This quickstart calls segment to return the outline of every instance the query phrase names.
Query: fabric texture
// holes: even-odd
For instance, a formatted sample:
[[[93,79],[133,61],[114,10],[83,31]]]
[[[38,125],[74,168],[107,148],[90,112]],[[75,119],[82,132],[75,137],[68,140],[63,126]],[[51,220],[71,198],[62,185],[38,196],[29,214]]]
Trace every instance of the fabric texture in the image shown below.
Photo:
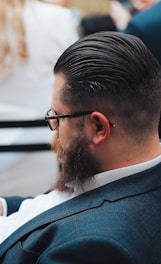
[[[0,263],[6,264],[10,263],[14,259],[15,264],[24,263],[85,263],[89,263],[146,264],[160,264],[161,256],[161,226],[160,222],[161,216],[161,182],[160,178],[161,172],[161,163],[152,168],[142,172],[121,179],[83,194],[59,205],[45,212],[28,222],[3,243],[1,244],[0,257]]]

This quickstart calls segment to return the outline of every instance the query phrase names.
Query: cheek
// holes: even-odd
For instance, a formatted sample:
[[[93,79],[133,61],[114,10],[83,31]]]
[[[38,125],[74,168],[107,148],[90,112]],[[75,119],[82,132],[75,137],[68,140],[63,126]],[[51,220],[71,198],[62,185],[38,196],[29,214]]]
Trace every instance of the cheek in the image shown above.
[[[58,128],[59,135],[59,139],[61,146],[63,149],[64,150],[68,149],[68,148],[71,144],[74,138],[78,136],[81,130],[76,124],[74,119],[62,119],[59,125],[59,130]],[[81,134],[82,136],[82,131]]]
[[[61,126],[63,127],[59,127],[59,139],[61,146],[63,149],[64,150],[66,150],[70,144],[70,142],[72,139],[74,135],[74,131],[73,131],[70,129],[65,129],[65,127]]]

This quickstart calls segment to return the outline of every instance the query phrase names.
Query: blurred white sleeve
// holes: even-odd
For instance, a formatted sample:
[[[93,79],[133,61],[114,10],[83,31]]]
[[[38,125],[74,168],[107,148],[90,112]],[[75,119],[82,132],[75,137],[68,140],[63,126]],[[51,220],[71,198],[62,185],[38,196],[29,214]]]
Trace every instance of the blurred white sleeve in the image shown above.
[[[5,199],[0,197],[0,212],[2,212],[0,215],[3,216],[7,216],[7,203]]]

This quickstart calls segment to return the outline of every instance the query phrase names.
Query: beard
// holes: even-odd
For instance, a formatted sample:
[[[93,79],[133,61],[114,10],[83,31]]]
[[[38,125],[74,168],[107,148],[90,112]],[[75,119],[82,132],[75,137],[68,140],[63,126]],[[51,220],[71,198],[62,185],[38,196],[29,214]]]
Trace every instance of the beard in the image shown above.
[[[53,138],[51,145],[52,149],[56,152],[57,160],[58,161],[60,170],[56,184],[52,186],[52,190],[55,189],[62,191],[73,192],[73,190],[70,186],[70,183],[74,183],[74,186],[78,188],[82,188],[83,190],[83,186],[87,181],[91,180],[92,176],[100,172],[100,165],[98,161],[89,148],[89,142],[86,136],[81,133],[73,138],[70,143],[70,145],[67,150],[63,150],[59,140],[59,137],[58,132]]]

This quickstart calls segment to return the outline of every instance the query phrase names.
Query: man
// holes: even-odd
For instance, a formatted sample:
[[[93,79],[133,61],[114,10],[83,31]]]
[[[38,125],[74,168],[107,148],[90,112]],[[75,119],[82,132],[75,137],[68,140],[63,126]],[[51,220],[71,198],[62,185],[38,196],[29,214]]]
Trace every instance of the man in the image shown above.
[[[46,115],[50,128],[57,131],[56,135],[52,144],[57,153],[58,159],[62,167],[62,171],[52,191],[47,194],[23,201],[18,211],[7,217],[0,217],[0,238],[2,243],[0,247],[1,263],[6,264],[14,262],[14,264],[23,263],[75,263],[160,264],[161,256],[161,167],[161,150],[158,133],[161,99],[161,67],[143,43],[136,37],[120,33],[104,32],[91,35],[79,40],[68,48],[59,58],[54,68],[55,80],[51,108]],[[12,200],[8,201],[8,205],[11,206]]]
[[[160,63],[161,65],[161,36],[160,32],[161,26],[161,3],[160,1],[152,7],[140,13],[133,16],[127,27],[127,28],[122,31],[123,33],[130,34],[134,35],[138,37],[143,41]]]

